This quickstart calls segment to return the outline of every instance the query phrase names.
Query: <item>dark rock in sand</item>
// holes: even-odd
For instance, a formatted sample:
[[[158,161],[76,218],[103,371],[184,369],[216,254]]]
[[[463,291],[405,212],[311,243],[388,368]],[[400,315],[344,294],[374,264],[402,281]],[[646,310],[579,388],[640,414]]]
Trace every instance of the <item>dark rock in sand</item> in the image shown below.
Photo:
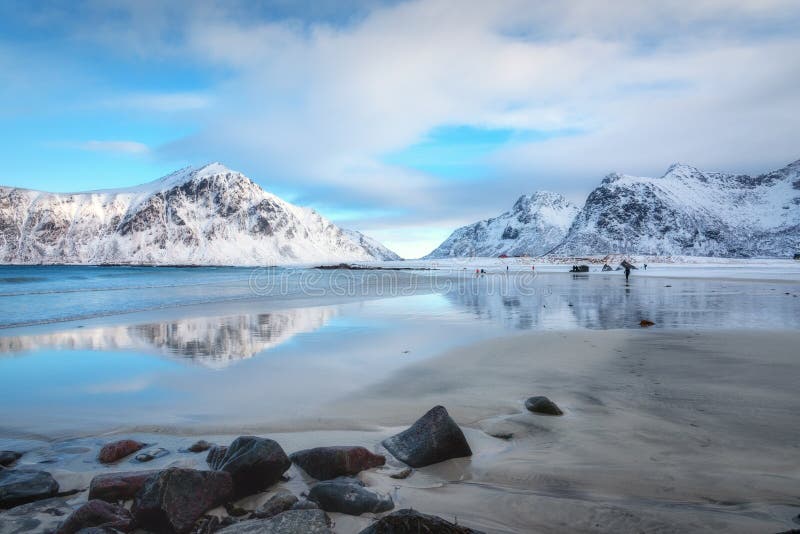
[[[106,473],[97,475],[91,480],[88,499],[100,499],[109,502],[115,502],[125,500],[133,499],[143,486],[146,481],[154,474],[160,472],[159,470],[145,470],[141,471],[130,471],[126,472]]]
[[[206,462],[212,469],[214,465],[219,465],[222,459],[226,455],[228,448],[227,446],[213,445],[210,449],[206,457]]]
[[[145,444],[134,440],[126,439],[108,443],[102,447],[98,455],[98,460],[102,463],[112,463],[117,461],[136,452],[146,446]]]
[[[253,512],[250,516],[251,519],[267,519],[292,508],[300,500],[293,494],[286,490],[281,490],[264,503],[261,507]]]
[[[281,476],[291,465],[291,461],[278,443],[270,439],[251,436],[242,436],[234,440],[221,457],[216,455],[212,458],[213,448],[207,460],[212,469],[226,471],[232,475],[236,495],[240,497],[253,494],[264,490],[281,480]]]
[[[437,405],[419,419],[408,429],[394,436],[385,439],[382,443],[396,458],[413,467],[422,467],[453,458],[471,456],[472,452],[462,431],[449,415],[446,408]]]
[[[56,530],[56,534],[74,534],[83,529],[95,527],[114,529],[124,532],[129,532],[133,527],[133,518],[127,508],[101,500],[90,500],[73,512]]]
[[[17,461],[23,454],[13,451],[0,451],[0,466],[7,467],[11,465]]]
[[[298,451],[290,455],[291,460],[311,476],[319,480],[327,480],[343,476],[350,476],[355,475],[364,470],[385,465],[385,456],[374,454],[364,447],[356,446],[333,446],[329,447],[320,447]]]
[[[0,509],[9,508],[54,496],[58,493],[59,485],[49,472],[28,469],[0,470]]]
[[[363,530],[358,534],[418,534],[422,533],[451,534],[483,534],[479,531],[458,525],[435,516],[424,514],[408,509],[402,509],[385,516]]]
[[[242,521],[218,531],[218,534],[334,534],[330,527],[332,523],[323,510],[289,510],[268,519],[257,519]]]
[[[405,468],[401,470],[390,474],[390,477],[394,479],[405,479],[409,477],[412,473],[413,472],[411,468]]]
[[[525,407],[530,411],[538,414],[559,416],[563,414],[562,410],[552,401],[548,398],[544,396],[534,396],[529,398],[525,402]]]
[[[173,467],[152,475],[146,482],[135,500],[131,510],[138,526],[150,530],[183,533],[189,532],[197,520],[208,510],[222,504],[233,497],[233,482],[229,473],[221,471],[202,471]]]
[[[63,498],[55,497],[17,506],[0,513],[0,532],[11,534],[34,532],[52,532],[64,518],[72,512],[73,506],[69,505]]]
[[[206,451],[213,447],[214,445],[204,440],[199,440],[186,449],[189,452],[197,453]]]
[[[310,489],[308,496],[309,500],[317,503],[320,508],[328,512],[337,512],[352,515],[360,515],[367,512],[378,513],[390,510],[394,507],[391,497],[380,495],[364,487],[363,483],[357,479],[347,478],[338,479],[320,482]]]
[[[655,323],[651,321],[643,319],[643,320],[640,321],[640,326],[643,327],[649,327],[654,325]]]
[[[151,450],[136,455],[135,460],[139,462],[148,462],[154,459],[160,458],[165,456],[169,454],[169,451],[163,448],[159,448]]]

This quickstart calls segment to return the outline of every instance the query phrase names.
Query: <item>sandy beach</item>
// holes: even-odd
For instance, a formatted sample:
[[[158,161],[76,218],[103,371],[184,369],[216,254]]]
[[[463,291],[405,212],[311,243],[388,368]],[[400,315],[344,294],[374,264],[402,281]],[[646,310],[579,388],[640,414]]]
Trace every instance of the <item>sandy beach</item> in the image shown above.
[[[226,303],[11,329],[1,338],[5,376],[43,387],[29,398],[54,396],[65,408],[17,406],[0,425],[0,449],[24,451],[20,466],[46,468],[60,484],[66,508],[86,501],[88,484],[97,473],[178,466],[206,469],[205,455],[180,452],[199,438],[226,445],[239,435],[252,434],[273,438],[288,452],[316,446],[359,445],[387,455],[380,441],[404,429],[434,405],[444,405],[466,435],[474,455],[420,468],[401,481],[388,476],[405,466],[389,455],[387,465],[358,475],[371,489],[392,496],[396,509],[411,507],[489,533],[570,532],[778,532],[791,529],[800,509],[797,424],[800,329],[794,328],[797,281],[780,275],[766,281],[642,276],[625,288],[619,275],[594,275],[587,281],[554,272],[537,278],[539,291],[528,294],[444,294],[425,287],[412,296],[295,300],[293,304]],[[169,454],[144,464],[128,459],[107,467],[95,461],[102,444],[125,437],[169,450]],[[255,509],[282,487],[302,495],[314,481],[293,465],[287,482],[236,503],[245,510]],[[525,398],[545,394],[564,410],[561,418],[534,414],[524,408]],[[332,513],[336,533],[356,533],[373,522],[374,514],[355,516]],[[48,365],[77,367],[72,391],[46,377]],[[0,512],[0,532],[20,532],[18,518]],[[40,532],[56,525],[62,518],[37,511]],[[229,307],[248,311],[243,317],[262,319],[226,319]],[[651,329],[637,326],[644,314],[657,322]],[[91,383],[80,382],[81,373],[97,373]],[[24,395],[5,382],[6,395]],[[750,328],[725,327],[738,321]],[[26,373],[43,372],[34,382]],[[39,367],[24,367],[41,358]]]

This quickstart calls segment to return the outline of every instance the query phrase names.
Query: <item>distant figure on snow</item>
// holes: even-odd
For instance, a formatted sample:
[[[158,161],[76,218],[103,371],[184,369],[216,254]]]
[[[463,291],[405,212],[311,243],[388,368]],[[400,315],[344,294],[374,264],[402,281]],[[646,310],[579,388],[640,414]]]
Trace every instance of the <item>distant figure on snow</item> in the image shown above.
[[[624,273],[625,273],[626,282],[628,281],[630,274],[631,270],[629,266],[626,266],[625,269]]]
[[[645,271],[646,269],[647,271],[647,264],[645,264],[643,266]]]

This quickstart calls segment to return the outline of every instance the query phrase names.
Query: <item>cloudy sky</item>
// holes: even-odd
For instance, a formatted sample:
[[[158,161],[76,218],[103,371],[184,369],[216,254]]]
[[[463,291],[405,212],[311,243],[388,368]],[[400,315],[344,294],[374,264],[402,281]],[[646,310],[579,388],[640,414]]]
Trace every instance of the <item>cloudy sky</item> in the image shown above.
[[[541,189],[558,191],[579,203],[608,171],[657,176],[677,161],[710,170],[760,172],[800,159],[800,4],[797,0],[565,1],[468,0],[376,1],[341,0],[240,2],[228,1],[161,2],[145,0],[0,2],[0,183],[59,192],[125,186],[150,181],[179,167],[219,160],[291,202],[312,206],[339,224],[367,232],[409,258],[429,252],[457,226],[494,215],[510,207],[519,195]]]

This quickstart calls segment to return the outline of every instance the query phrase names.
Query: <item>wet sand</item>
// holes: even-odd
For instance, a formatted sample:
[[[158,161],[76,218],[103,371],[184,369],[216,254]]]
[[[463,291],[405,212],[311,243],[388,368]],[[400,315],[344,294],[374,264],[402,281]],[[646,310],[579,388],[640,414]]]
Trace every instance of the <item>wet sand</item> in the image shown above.
[[[376,383],[319,406],[309,418],[308,432],[246,428],[277,440],[289,452],[310,446],[352,444],[376,448],[381,439],[407,426],[433,405],[443,404],[464,428],[475,456],[419,469],[406,480],[391,479],[385,469],[361,473],[372,488],[392,494],[397,508],[411,507],[489,532],[777,532],[797,526],[791,521],[800,511],[800,467],[796,461],[800,452],[800,397],[797,393],[799,331],[713,331],[629,329],[602,331],[579,330],[512,334],[455,348],[435,357],[409,364]],[[172,450],[170,455],[147,464],[123,463],[104,468],[94,461],[98,448],[113,435],[78,438],[65,442],[17,441],[32,451],[22,459],[29,464],[43,460],[65,490],[86,488],[94,472],[183,465],[203,467],[205,456],[177,453],[197,437],[171,434],[168,427],[146,433],[129,429],[123,433]],[[536,416],[524,410],[525,397],[546,394],[566,411],[563,417]],[[333,515],[338,533],[358,532],[371,518]],[[287,487],[298,494],[306,488],[305,476],[292,466]],[[201,436],[223,444],[236,436],[203,427]],[[239,504],[250,509],[269,495],[247,498]],[[510,441],[490,436],[498,433],[513,433]],[[70,498],[71,503],[86,499],[84,491]]]

